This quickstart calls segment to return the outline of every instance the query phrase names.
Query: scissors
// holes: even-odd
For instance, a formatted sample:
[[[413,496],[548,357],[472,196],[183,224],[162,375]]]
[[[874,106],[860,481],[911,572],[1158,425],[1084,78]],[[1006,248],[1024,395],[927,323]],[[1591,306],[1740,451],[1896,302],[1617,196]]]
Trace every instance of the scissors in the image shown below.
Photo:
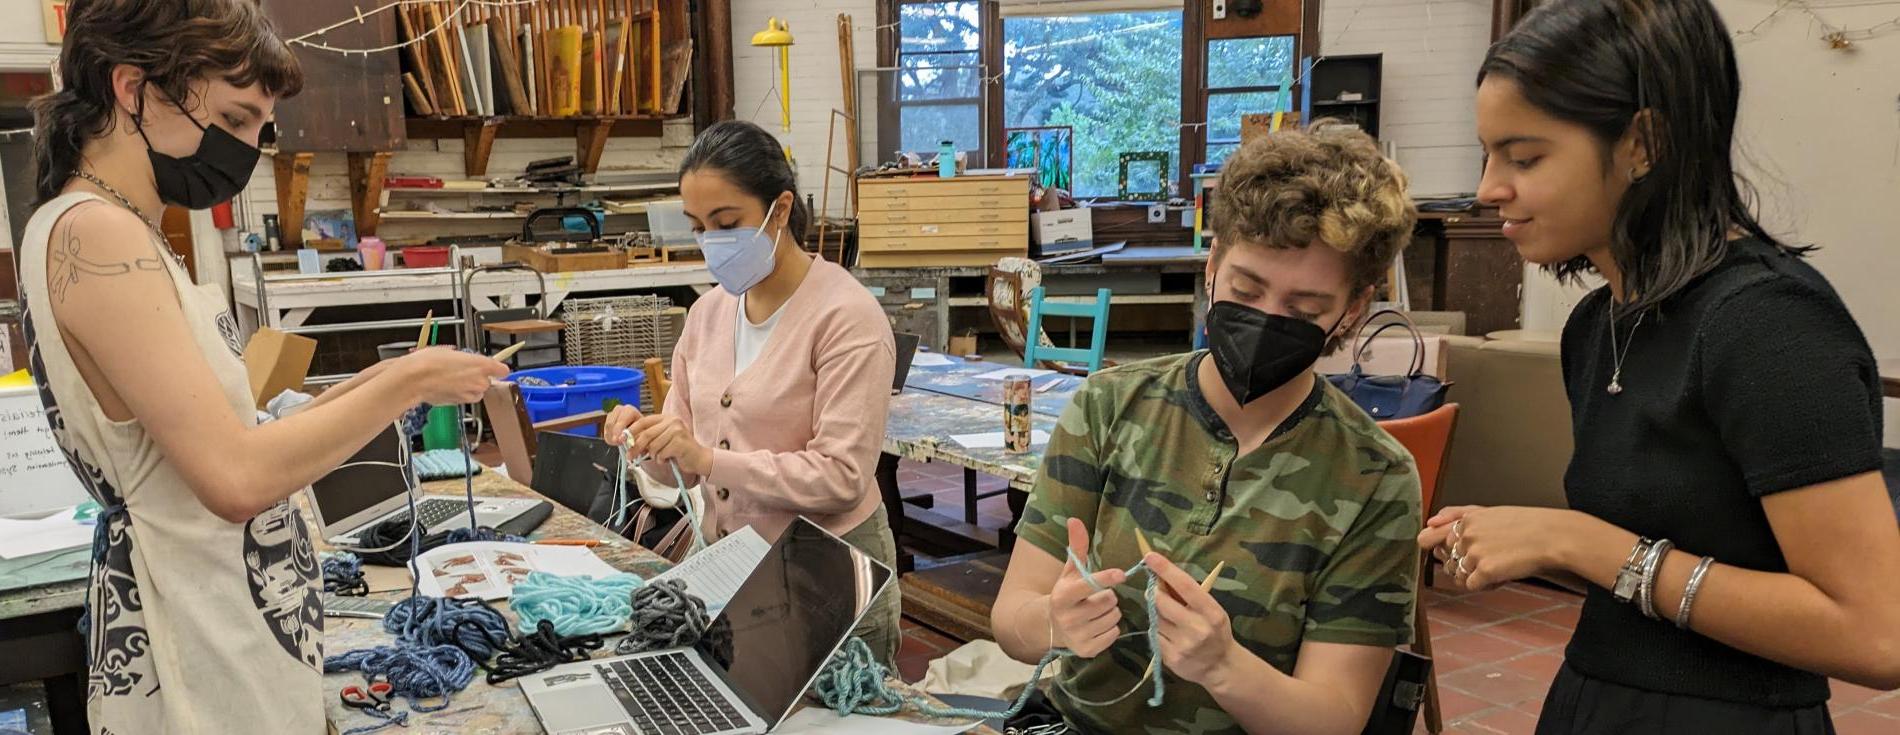
[[[343,704],[354,709],[371,710],[386,712],[391,708],[392,686],[386,682],[378,682],[363,686],[352,685],[346,687],[338,693]]]

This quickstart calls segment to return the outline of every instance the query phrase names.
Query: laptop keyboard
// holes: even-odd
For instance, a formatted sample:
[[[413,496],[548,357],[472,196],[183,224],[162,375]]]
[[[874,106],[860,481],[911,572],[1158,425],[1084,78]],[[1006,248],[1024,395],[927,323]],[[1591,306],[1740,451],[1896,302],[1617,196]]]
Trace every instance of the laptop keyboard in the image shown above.
[[[464,500],[456,500],[440,498],[425,498],[418,501],[416,508],[421,519],[420,526],[425,530],[449,520],[458,514],[466,514],[469,504]],[[409,511],[405,510],[389,517],[397,524],[407,524]]]
[[[747,722],[732,702],[721,693],[692,662],[685,651],[671,651],[656,655],[599,664],[594,666],[642,732],[666,735],[701,735],[740,729]]]

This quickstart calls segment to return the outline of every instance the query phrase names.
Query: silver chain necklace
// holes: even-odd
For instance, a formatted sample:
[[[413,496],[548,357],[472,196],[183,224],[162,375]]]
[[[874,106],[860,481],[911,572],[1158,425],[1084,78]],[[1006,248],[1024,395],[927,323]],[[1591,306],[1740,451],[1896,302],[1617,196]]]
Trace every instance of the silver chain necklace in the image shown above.
[[[169,242],[160,228],[148,218],[142,212],[128,197],[98,177],[84,170],[76,170],[75,175],[100,188],[115,198],[121,205],[140,219],[147,227],[149,231],[158,237],[158,241],[167,245],[161,248],[181,269],[185,267],[182,258],[169,247]]]
[[[1606,391],[1609,395],[1615,396],[1624,391],[1620,381],[1621,373],[1625,358],[1627,357],[1637,329],[1639,329],[1646,312],[1640,313],[1631,328],[1628,339],[1624,341],[1620,351],[1618,347],[1618,339],[1616,330],[1614,305],[1608,308],[1608,317],[1613,355],[1613,373]]]

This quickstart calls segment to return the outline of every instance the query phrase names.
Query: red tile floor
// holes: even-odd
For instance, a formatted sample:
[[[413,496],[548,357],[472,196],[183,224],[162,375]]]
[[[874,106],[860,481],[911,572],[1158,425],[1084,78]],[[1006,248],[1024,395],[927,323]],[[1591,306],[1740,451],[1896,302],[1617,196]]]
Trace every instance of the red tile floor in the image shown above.
[[[1482,735],[1532,733],[1546,691],[1562,660],[1562,651],[1580,614],[1580,596],[1531,585],[1515,584],[1477,594],[1437,588],[1425,590],[1425,609],[1432,631],[1441,701],[1447,733]],[[1836,681],[1831,706],[1840,735],[1892,735],[1900,732],[1900,692],[1882,692]],[[961,517],[962,475],[956,467],[906,462],[900,467],[899,480],[906,494],[934,493],[940,513]],[[929,662],[962,644],[906,619],[898,661],[900,672],[908,682],[921,679]],[[980,526],[994,529],[1008,522],[1008,511],[1002,496],[984,500],[979,507]],[[997,478],[979,477],[979,488],[986,490],[1002,486]]]

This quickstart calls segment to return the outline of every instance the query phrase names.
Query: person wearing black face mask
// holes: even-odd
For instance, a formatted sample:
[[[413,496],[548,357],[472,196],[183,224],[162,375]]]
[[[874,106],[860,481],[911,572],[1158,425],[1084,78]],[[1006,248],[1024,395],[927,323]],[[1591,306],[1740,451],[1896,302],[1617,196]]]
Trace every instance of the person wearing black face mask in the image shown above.
[[[1214,206],[1217,242],[1208,267],[1210,349],[1115,367],[1092,375],[1058,422],[1028,502],[991,623],[999,644],[1016,659],[1033,663],[1054,647],[1075,653],[1019,725],[1060,718],[1079,733],[1134,731],[1327,733],[1357,731],[1366,723],[1394,646],[1409,642],[1418,553],[1409,535],[1421,526],[1418,477],[1411,456],[1342,393],[1312,372],[1317,358],[1349,339],[1386,267],[1409,239],[1415,216],[1400,172],[1362,132],[1320,127],[1268,136],[1245,145],[1225,163]],[[1142,632],[1151,625],[1140,589],[1151,572],[1163,588],[1154,601],[1160,663],[1169,679],[1160,707],[1125,692],[1142,687],[1149,652]],[[1141,551],[1137,532],[1152,542],[1154,554]],[[1145,561],[1133,582],[1124,570]]]
[[[415,405],[473,403],[508,369],[492,359],[437,347],[378,364],[315,398],[297,413],[260,425],[242,357],[242,337],[218,287],[195,285],[157,227],[164,205],[205,208],[239,193],[257,162],[256,142],[276,100],[298,93],[303,79],[297,61],[251,0],[76,0],[70,3],[55,92],[34,100],[36,206],[17,253],[29,366],[53,436],[76,477],[100,505],[84,614],[89,665],[86,720],[94,733],[324,733],[320,577],[308,530],[286,498],[331,471]]]

